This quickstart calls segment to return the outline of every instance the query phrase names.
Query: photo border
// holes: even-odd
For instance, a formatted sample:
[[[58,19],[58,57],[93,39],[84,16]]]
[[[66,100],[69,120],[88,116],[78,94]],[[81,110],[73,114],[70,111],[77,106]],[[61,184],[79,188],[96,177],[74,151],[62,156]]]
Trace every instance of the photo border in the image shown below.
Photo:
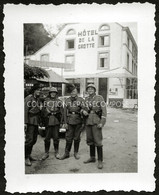
[[[4,83],[4,79],[3,75],[5,68],[3,65],[5,60],[5,55],[3,51],[3,20],[5,16],[4,17],[3,10],[3,6],[4,4],[9,3],[13,3],[17,4],[19,3],[28,4],[28,1],[3,1],[3,4],[0,3],[1,4],[0,11],[0,18],[1,22],[0,31],[1,31],[0,36],[0,40],[1,40],[0,44],[1,48],[0,55],[0,64],[1,62],[0,71],[0,82],[1,90],[0,97],[2,101],[0,101],[0,108],[1,112],[0,117],[1,134],[0,139],[1,137],[0,144],[0,152],[1,156],[0,161],[0,169],[1,167],[0,176],[0,193],[4,194],[8,194],[5,190],[6,185],[5,172],[4,173],[5,165],[4,163],[5,153],[4,149],[5,145],[5,123],[4,118],[6,113],[5,108],[4,100],[5,94]],[[128,3],[139,2],[144,3],[148,2],[156,5],[155,22],[156,28],[156,32],[155,34],[156,40],[154,48],[156,53],[156,76],[155,74],[156,81],[156,85],[154,86],[156,91],[155,102],[155,108],[156,112],[154,117],[156,125],[155,137],[156,147],[155,151],[156,153],[156,157],[155,162],[156,164],[155,171],[154,175],[156,179],[156,188],[154,192],[143,192],[145,191],[139,192],[132,191],[128,192],[120,191],[109,192],[109,194],[128,194],[126,193],[132,194],[136,194],[140,193],[145,194],[150,193],[157,194],[158,191],[159,193],[159,178],[158,180],[159,172],[159,166],[158,168],[159,160],[159,153],[158,155],[159,147],[159,132],[158,134],[159,126],[159,67],[159,45],[158,47],[159,39],[159,2],[155,1],[122,1],[123,4],[124,3]],[[73,4],[82,3],[88,3],[88,1],[81,2],[77,1],[63,1],[65,2],[58,1],[58,4],[56,1],[52,1],[46,0],[46,4],[48,4],[52,3],[55,5],[59,5],[63,3],[69,3]],[[108,2],[101,1],[97,1],[95,2],[99,4],[105,3],[110,4],[114,4],[114,5],[121,1],[115,1],[111,0],[113,1],[106,1]],[[105,194],[108,192],[102,190],[100,191],[96,192],[92,192],[90,193]],[[44,2],[41,1],[35,0],[31,2],[30,3],[40,4]],[[87,194],[90,192],[78,192],[81,194]],[[52,192],[46,192],[46,191],[41,194],[49,194]],[[96,1],[90,1],[89,2],[90,4]],[[69,192],[66,194],[71,194],[74,192]],[[57,193],[64,193],[62,192],[54,192]],[[31,193],[26,193],[29,194]]]

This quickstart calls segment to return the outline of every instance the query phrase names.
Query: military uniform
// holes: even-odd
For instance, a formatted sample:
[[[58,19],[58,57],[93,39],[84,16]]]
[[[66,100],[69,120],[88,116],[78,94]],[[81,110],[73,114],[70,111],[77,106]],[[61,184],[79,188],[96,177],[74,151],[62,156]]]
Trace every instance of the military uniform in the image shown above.
[[[70,97],[66,99],[64,109],[64,123],[67,124],[68,124],[68,128],[66,132],[66,142],[65,153],[61,159],[63,160],[64,159],[69,157],[69,155],[72,145],[73,139],[74,141],[74,155],[76,159],[79,159],[78,150],[79,150],[80,138],[81,131],[83,123],[82,112],[85,106],[84,107],[84,102],[83,98],[77,96],[75,97]]]
[[[43,103],[43,115],[45,116],[46,134],[44,142],[45,142],[45,153],[43,157],[42,156],[42,160],[44,160],[48,157],[49,157],[50,142],[51,138],[53,138],[53,142],[55,151],[55,157],[58,158],[59,158],[58,149],[59,151],[59,132],[60,124],[62,124],[63,120],[63,104],[61,100],[56,97],[54,98],[48,97]],[[57,92],[54,88],[52,91],[54,92],[54,89],[56,93]]]
[[[87,143],[90,147],[90,159],[89,159],[83,163],[95,162],[95,147],[97,147],[98,161],[100,162],[100,166],[98,167],[102,167],[101,164],[101,163],[103,160],[103,154],[102,145],[103,147],[102,140],[103,139],[102,132],[102,128],[106,122],[106,104],[102,96],[94,94],[92,94],[85,99],[85,103],[87,107],[88,117],[87,115],[86,122],[86,131]],[[96,90],[95,86],[90,84],[88,87],[92,87]]]
[[[25,134],[25,157],[26,159],[31,158],[31,154],[33,146],[36,142],[37,141],[38,129],[39,120],[40,110],[40,101],[32,95],[30,95],[25,98],[25,124],[27,124],[27,128]],[[27,165],[31,165],[29,161],[27,164]]]

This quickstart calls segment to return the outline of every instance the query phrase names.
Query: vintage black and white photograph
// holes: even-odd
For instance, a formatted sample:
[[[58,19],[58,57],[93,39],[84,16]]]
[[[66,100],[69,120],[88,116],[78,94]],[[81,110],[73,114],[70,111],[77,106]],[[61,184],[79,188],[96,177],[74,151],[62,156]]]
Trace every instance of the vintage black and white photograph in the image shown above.
[[[155,130],[154,117],[155,54],[154,50],[155,38],[155,25],[154,20],[155,6],[148,4],[132,3],[134,4],[102,5],[92,4],[70,5],[72,4],[55,6],[51,5],[6,5],[4,9],[5,16],[4,21],[5,82],[6,132],[5,162],[6,166],[6,176],[7,184],[6,188],[8,192],[36,192],[49,191],[58,192],[77,191],[120,190],[153,191],[155,187],[154,171],[155,167],[155,141],[154,136]]]
[[[126,23],[121,24],[117,22],[111,23],[104,22],[102,23],[76,23],[56,24],[28,23],[24,24],[24,82],[25,104],[25,174],[80,173],[133,173],[137,172],[137,158],[138,154],[137,133],[138,99],[137,75],[138,65],[137,23]]]

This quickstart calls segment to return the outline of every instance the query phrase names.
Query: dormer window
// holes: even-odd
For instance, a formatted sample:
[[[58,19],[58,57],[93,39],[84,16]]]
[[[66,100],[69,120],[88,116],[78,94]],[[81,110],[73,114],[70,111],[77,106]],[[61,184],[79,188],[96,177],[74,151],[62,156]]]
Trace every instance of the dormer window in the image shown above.
[[[110,30],[110,26],[105,24],[99,27],[99,31],[105,31]]]
[[[69,29],[66,34],[69,35],[74,35],[75,34],[75,30],[73,29]]]
[[[48,62],[49,60],[49,54],[41,54],[40,59],[40,61]]]

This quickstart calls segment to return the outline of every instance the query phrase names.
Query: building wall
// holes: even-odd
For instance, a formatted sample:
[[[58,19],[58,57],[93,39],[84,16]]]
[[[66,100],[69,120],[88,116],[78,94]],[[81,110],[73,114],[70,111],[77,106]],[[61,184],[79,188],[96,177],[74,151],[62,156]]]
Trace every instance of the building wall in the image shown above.
[[[41,49],[30,58],[36,60],[41,60],[41,55],[45,54],[49,54],[49,61],[56,62],[66,62],[66,56],[70,55],[74,55],[74,69],[70,71],[66,70],[62,71],[64,76],[73,75],[87,74],[96,73],[104,71],[112,71],[119,73],[123,73],[128,71],[131,73],[136,74],[132,65],[132,61],[137,66],[137,57],[133,56],[133,46],[137,56],[137,49],[129,32],[120,25],[116,23],[111,23],[107,24],[111,27],[104,31],[99,31],[100,27],[104,24],[94,23],[84,24],[70,24],[65,26],[62,31],[60,31],[56,38]],[[107,87],[108,95],[109,99],[120,98],[124,99],[125,95],[125,90],[126,83],[125,79],[109,78]],[[99,55],[103,52],[109,52],[109,68],[99,68]],[[108,46],[100,46],[100,40],[99,36],[103,35],[107,35],[111,38]],[[80,81],[80,95],[84,94],[87,83],[86,82],[86,78],[82,78]],[[74,49],[67,49],[67,40],[71,40],[74,39],[74,43],[75,45]],[[97,94],[99,86],[99,80],[97,77],[94,81],[97,87]],[[76,34],[67,34],[70,29],[74,29]],[[61,69],[55,68],[53,69],[56,73],[61,74]],[[127,62],[127,53],[129,56],[129,69]],[[123,66],[123,69],[117,69]],[[129,47],[128,44],[128,38],[129,40]]]
[[[138,76],[137,75],[137,49],[136,45],[127,31],[123,30],[123,37],[122,52],[122,66],[128,71],[134,75]],[[129,56],[129,67],[128,69],[127,58],[127,53]],[[134,70],[133,65],[134,65],[136,70]],[[129,45],[128,42],[128,38],[129,40]]]
[[[90,69],[91,69],[91,73],[98,72],[102,71],[97,69],[98,65],[98,56],[100,52],[110,51],[109,52],[110,56],[109,58],[109,62],[110,66],[109,69],[113,69],[119,67],[121,64],[121,51],[120,53],[121,45],[121,33],[122,35],[121,27],[115,23],[113,23],[109,24],[110,28],[110,30],[104,31],[99,32],[99,27],[102,25],[98,23],[96,24],[92,23],[94,24],[76,24],[68,25],[60,32],[56,38],[41,49],[31,58],[35,60],[40,60],[40,56],[43,54],[49,54],[49,61],[58,62],[65,62],[65,56],[68,55],[74,54],[75,56],[75,70],[72,72],[64,71],[64,75],[75,74],[83,74],[83,69],[85,74],[86,73],[90,73]],[[106,47],[99,47],[99,39],[98,35],[101,34],[99,35],[109,34],[110,36],[110,46]],[[71,39],[74,38],[75,40],[75,49],[66,50],[66,41],[67,39]],[[76,33],[75,35],[66,35],[66,34],[69,29],[75,29]],[[87,48],[81,48],[84,44],[89,45],[85,47]],[[93,48],[91,44],[93,44]],[[56,68],[55,71],[57,71]],[[58,73],[60,72],[59,70]]]

